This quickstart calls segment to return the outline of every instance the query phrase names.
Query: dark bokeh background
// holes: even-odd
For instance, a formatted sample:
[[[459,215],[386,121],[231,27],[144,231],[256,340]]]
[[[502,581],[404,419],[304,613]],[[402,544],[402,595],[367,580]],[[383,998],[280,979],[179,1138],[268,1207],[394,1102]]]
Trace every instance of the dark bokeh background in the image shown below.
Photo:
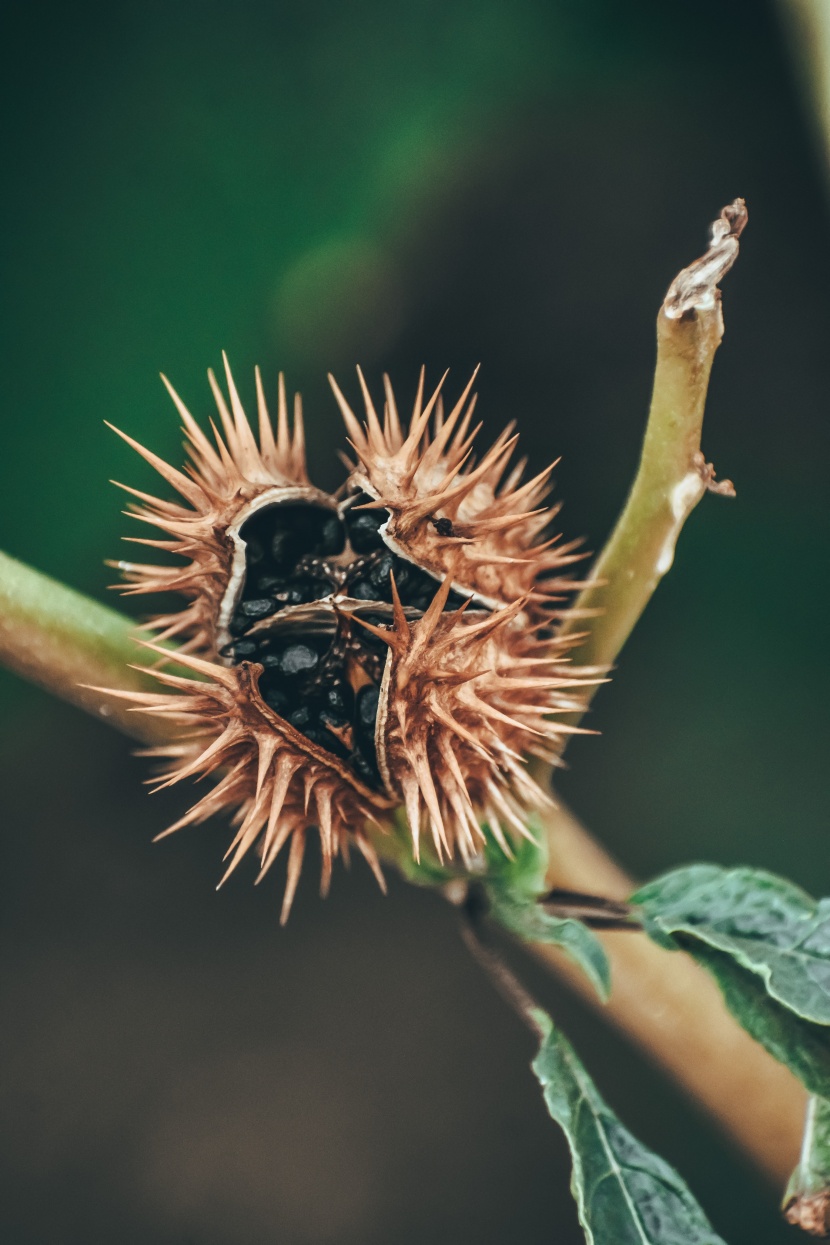
[[[107,417],[175,461],[181,435],[156,373],[163,367],[197,413],[210,409],[204,371],[227,348],[246,399],[259,361],[272,388],[280,366],[305,394],[314,473],[324,485],[337,481],[338,419],[323,376],[331,366],[351,394],[358,360],[377,384],[384,368],[409,396],[422,360],[433,378],[449,364],[457,388],[481,359],[481,406],[491,433],[516,416],[535,467],[556,455],[566,531],[599,546],[621,502],[634,465],[650,387],[654,315],[671,276],[703,248],[706,223],[738,193],[752,213],[740,264],[725,284],[726,340],[715,368],[703,448],[740,491],[736,503],[707,498],[684,532],[677,559],[592,716],[602,735],[574,745],[562,792],[630,869],[643,876],[688,859],[753,862],[788,874],[819,893],[830,889],[825,810],[827,479],[830,378],[826,180],[773,10],[755,0],[666,5],[665,0],[415,0],[411,3],[94,3],[4,5],[2,254],[4,262],[2,548],[102,598],[125,524],[110,476],[149,485],[151,473],[102,427]],[[446,904],[394,881],[385,900],[362,869],[336,875],[332,900],[320,904],[309,869],[287,932],[278,930],[279,878],[254,891],[252,871],[214,895],[226,828],[216,824],[152,846],[151,837],[186,805],[187,791],[148,798],[128,741],[4,675],[0,771],[2,923],[0,1069],[0,1239],[13,1245],[323,1245],[576,1243],[564,1144],[546,1117],[527,1066],[533,1045],[461,950]],[[776,1196],[667,1083],[564,993],[529,967],[527,974],[579,1043],[601,1087],[642,1137],[679,1164],[731,1245],[796,1239],[776,1220]]]

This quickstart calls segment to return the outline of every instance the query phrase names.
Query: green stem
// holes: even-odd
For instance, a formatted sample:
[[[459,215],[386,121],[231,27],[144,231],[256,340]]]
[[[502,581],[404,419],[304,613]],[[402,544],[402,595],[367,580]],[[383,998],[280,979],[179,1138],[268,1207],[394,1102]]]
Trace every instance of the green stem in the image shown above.
[[[657,359],[652,400],[639,469],[627,501],[614,530],[591,572],[590,581],[576,602],[577,612],[592,611],[587,624],[578,616],[565,622],[564,634],[585,632],[585,638],[575,651],[578,662],[606,667],[614,661],[664,574],[671,568],[677,538],[685,520],[706,492],[706,473],[699,455],[705,399],[714,355],[722,336],[720,306],[681,320],[670,320],[661,309],[657,324]]]
[[[657,355],[651,403],[638,471],[623,510],[560,634],[581,637],[573,652],[576,663],[610,669],[660,581],[672,566],[676,542],[684,523],[707,490],[734,496],[731,481],[714,484],[714,471],[702,455],[700,446],[705,403],[714,356],[724,333],[718,282],[737,257],[739,236],[747,220],[743,200],[735,200],[711,227],[711,245],[706,254],[680,273],[671,286],[657,318]],[[595,689],[586,691],[586,708]]]
[[[77,706],[106,720],[109,724],[144,742],[156,742],[160,728],[146,715],[132,713],[125,703],[94,688],[109,688],[148,691],[158,688],[151,678],[131,668],[133,664],[151,665],[158,657],[140,646],[142,635],[135,622],[0,552],[0,661],[13,672]]]

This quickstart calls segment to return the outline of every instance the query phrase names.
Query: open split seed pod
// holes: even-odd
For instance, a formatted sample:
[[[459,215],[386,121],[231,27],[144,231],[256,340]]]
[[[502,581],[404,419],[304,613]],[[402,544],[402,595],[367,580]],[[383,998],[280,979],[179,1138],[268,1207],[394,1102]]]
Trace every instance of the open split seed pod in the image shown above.
[[[185,560],[174,567],[119,562],[131,593],[174,593],[186,599],[181,609],[150,619],[156,642],[177,641],[177,662],[191,667],[193,678],[155,671],[170,691],[130,696],[148,712],[166,714],[184,730],[176,742],[154,751],[171,762],[164,784],[211,774],[216,785],[170,830],[230,810],[235,828],[226,876],[252,848],[259,854],[261,877],[289,843],[284,919],[293,901],[309,827],[320,830],[325,892],[335,857],[357,847],[382,881],[372,835],[389,828],[395,808],[405,807],[415,855],[426,832],[438,857],[472,865],[485,843],[484,824],[507,852],[515,835],[526,834],[527,810],[548,799],[526,770],[528,756],[551,757],[564,728],[554,716],[576,709],[587,672],[574,671],[556,631],[577,553],[548,532],[555,510],[543,506],[550,471],[522,484],[523,464],[510,468],[515,439],[506,431],[477,464],[474,459],[472,380],[447,416],[442,409],[441,384],[425,403],[422,377],[407,430],[403,430],[389,380],[381,418],[361,377],[366,422],[362,424],[332,381],[356,460],[337,495],[323,493],[308,482],[299,398],[290,422],[282,377],[274,430],[257,371],[258,430],[251,429],[226,361],[229,403],[209,373],[221,424],[210,440],[171,388],[184,428],[189,463],[179,472],[125,436],[179,494],[179,502],[132,491],[135,517],[160,529],[165,537],[142,542]]]

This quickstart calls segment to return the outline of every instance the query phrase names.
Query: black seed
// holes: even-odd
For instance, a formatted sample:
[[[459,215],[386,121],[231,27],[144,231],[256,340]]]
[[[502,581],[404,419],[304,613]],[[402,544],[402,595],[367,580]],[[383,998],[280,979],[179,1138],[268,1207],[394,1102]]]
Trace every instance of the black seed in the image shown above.
[[[320,551],[325,556],[333,556],[339,554],[344,546],[344,535],[342,525],[338,516],[333,515],[322,525],[320,536]]]
[[[357,703],[357,716],[360,726],[367,729],[373,728],[376,720],[379,700],[379,689],[373,685],[367,685],[358,692]]]
[[[366,553],[383,547],[383,542],[378,530],[388,516],[384,511],[358,512],[348,523],[350,540],[353,549],[359,553]]]
[[[260,542],[255,539],[250,539],[246,541],[246,561],[248,565],[254,565],[260,562],[264,555],[264,551]]]
[[[266,703],[276,712],[281,716],[285,717],[288,709],[289,703],[288,697],[282,692],[276,688],[266,686],[263,693]]]
[[[376,781],[377,775],[375,769],[359,752],[353,752],[348,758],[351,766],[360,779],[370,785]]]
[[[319,663],[319,655],[313,649],[306,645],[300,643],[289,645],[283,652],[280,659],[280,669],[285,676],[295,676],[312,670]]]
[[[372,582],[379,585],[384,585],[388,580],[393,567],[393,558],[391,554],[387,553],[378,560],[371,569],[370,576]]]
[[[310,707],[304,706],[290,714],[289,721],[297,729],[305,731],[305,728],[309,726],[312,717]]]
[[[258,577],[256,581],[258,589],[262,594],[269,594],[285,588],[285,579],[270,574],[266,574]]]
[[[241,613],[237,612],[233,617],[229,625],[229,630],[232,636],[238,636],[245,632],[251,624],[251,619],[244,617]]]
[[[240,604],[238,612],[251,620],[255,620],[266,617],[275,612],[276,606],[274,601],[268,598],[258,598],[256,599],[244,601]]]
[[[377,600],[376,594],[377,590],[369,580],[359,580],[349,588],[349,595],[356,599],[363,600]]]
[[[297,586],[303,594],[303,601],[308,602],[325,598],[331,594],[333,586],[327,577],[323,579],[311,579],[299,581]]]
[[[258,646],[254,641],[246,640],[235,642],[232,647],[232,651],[234,658],[240,660],[252,658],[256,655]]]
[[[290,533],[285,530],[277,530],[273,535],[271,541],[271,555],[275,563],[279,566],[285,566],[289,564],[291,560],[291,540]]]
[[[281,660],[278,655],[272,653],[268,653],[260,658],[261,662],[266,669],[267,670],[280,668]]]
[[[402,559],[397,557],[393,557],[393,568],[396,584],[400,591],[405,591],[411,579],[415,579],[416,583],[420,575],[419,571],[409,563]]]
[[[341,686],[330,686],[325,693],[325,702],[332,713],[345,716],[347,709],[347,699]]]

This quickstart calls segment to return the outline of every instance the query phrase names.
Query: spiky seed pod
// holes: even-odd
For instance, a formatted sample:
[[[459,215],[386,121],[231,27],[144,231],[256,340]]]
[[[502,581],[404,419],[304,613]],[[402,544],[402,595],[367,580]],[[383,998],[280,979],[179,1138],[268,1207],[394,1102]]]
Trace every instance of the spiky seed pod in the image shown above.
[[[290,841],[284,920],[296,889],[308,827],[318,827],[323,860],[322,890],[328,890],[333,859],[357,847],[383,882],[368,826],[387,830],[395,807],[404,804],[417,857],[421,834],[427,829],[439,858],[472,862],[484,843],[483,820],[506,852],[525,827],[527,809],[547,799],[526,770],[525,756],[549,757],[554,739],[568,727],[551,723],[550,716],[577,708],[578,687],[594,674],[573,670],[550,625],[576,554],[544,533],[554,511],[540,507],[550,472],[521,485],[522,467],[507,471],[515,439],[505,432],[477,466],[472,460],[472,380],[446,419],[441,408],[441,384],[425,405],[422,375],[408,432],[403,433],[389,379],[382,423],[360,372],[367,421],[362,426],[332,380],[358,461],[337,497],[318,491],[308,482],[299,399],[291,429],[282,377],[275,436],[257,370],[258,440],[252,432],[225,359],[230,406],[209,372],[220,420],[210,441],[168,384],[184,426],[189,463],[181,473],[126,437],[187,503],[136,493],[132,514],[162,530],[166,539],[141,542],[184,557],[184,567],[121,564],[131,593],[178,592],[188,601],[182,610],[150,620],[157,640],[179,640],[178,660],[192,670],[194,679],[156,670],[156,676],[170,691],[124,694],[140,711],[162,714],[184,732],[173,743],[152,751],[172,763],[160,785],[214,774],[217,784],[168,832],[228,810],[236,827],[225,877],[251,849],[259,855],[261,877]]]
[[[539,605],[550,606],[576,585],[561,572],[580,558],[577,542],[562,546],[558,535],[542,539],[558,509],[543,506],[555,463],[526,483],[521,483],[526,460],[507,470],[518,439],[510,423],[476,466],[472,458],[474,442],[482,424],[471,427],[477,396],[471,393],[478,369],[445,419],[440,394],[447,374],[425,404],[422,372],[412,417],[404,435],[388,376],[383,423],[378,415],[361,371],[357,369],[367,415],[363,427],[332,376],[328,376],[358,461],[349,481],[381,505],[389,515],[381,534],[391,550],[441,579],[452,569],[456,589],[474,594],[491,609],[507,605],[521,597]]]

